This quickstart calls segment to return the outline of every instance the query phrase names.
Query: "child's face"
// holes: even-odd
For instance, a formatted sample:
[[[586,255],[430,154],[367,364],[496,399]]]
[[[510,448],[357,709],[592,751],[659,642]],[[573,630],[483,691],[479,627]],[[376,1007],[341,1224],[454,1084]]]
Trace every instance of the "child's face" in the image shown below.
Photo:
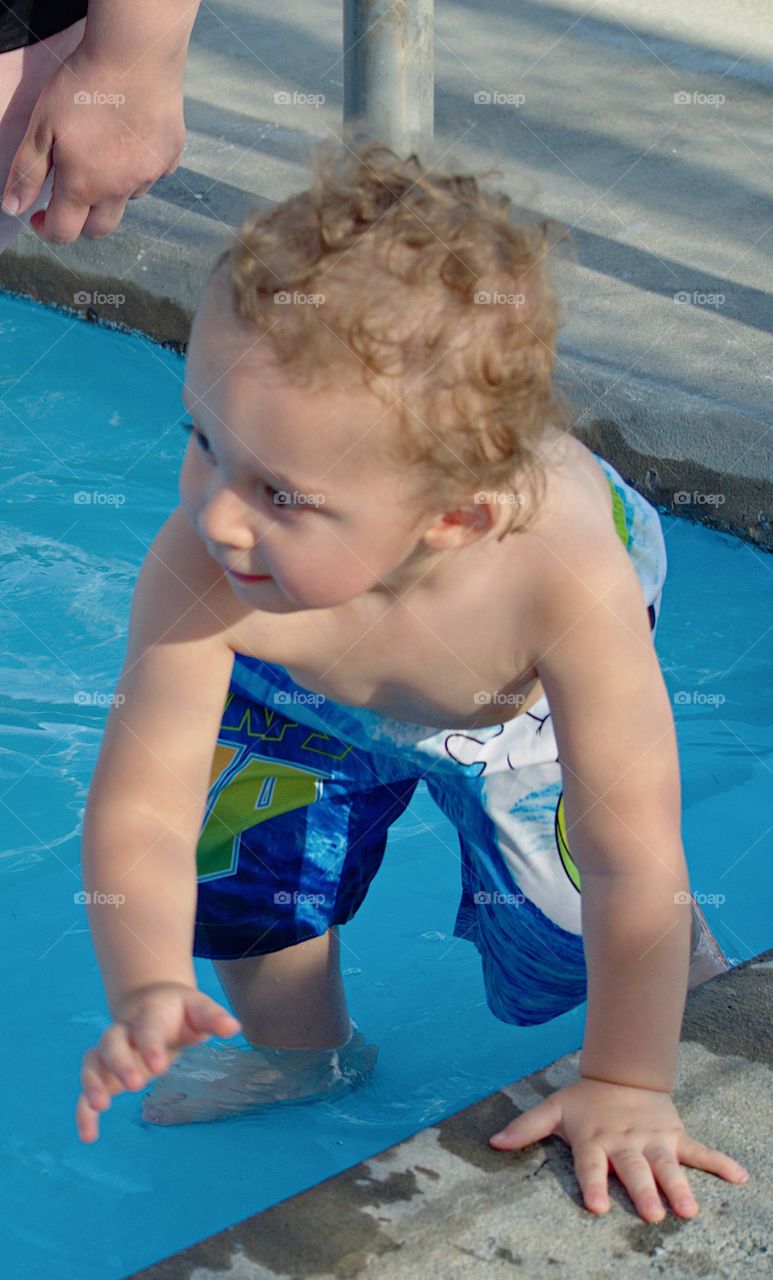
[[[385,433],[395,429],[395,413],[366,388],[314,391],[292,387],[271,362],[270,337],[262,338],[233,317],[221,282],[209,283],[195,318],[188,347],[185,401],[196,429],[190,436],[180,478],[180,501],[213,558],[228,572],[229,585],[245,602],[270,611],[332,607],[366,593],[400,585],[395,569],[422,556],[421,533],[431,522],[412,476],[402,477],[382,459],[381,446]],[[247,575],[268,575],[262,580],[247,582],[232,575],[234,570]]]

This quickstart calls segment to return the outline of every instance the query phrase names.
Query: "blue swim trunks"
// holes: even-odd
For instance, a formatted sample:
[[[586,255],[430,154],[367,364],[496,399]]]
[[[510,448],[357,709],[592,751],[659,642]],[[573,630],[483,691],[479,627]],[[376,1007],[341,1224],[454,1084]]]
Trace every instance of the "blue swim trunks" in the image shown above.
[[[586,1000],[586,974],[581,932],[580,877],[568,847],[563,812],[561,772],[549,706],[544,695],[527,711],[506,722],[479,729],[441,729],[388,718],[373,710],[345,705],[298,686],[281,666],[237,653],[214,756],[208,800],[197,850],[198,896],[193,954],[210,958],[231,959],[277,951],[347,922],[356,914],[383,859],[390,825],[404,812],[420,780],[457,830],[461,856],[461,896],[453,935],[471,941],[480,952],[488,1007],[500,1020],[529,1026],[552,1019]],[[654,632],[668,564],[658,512],[603,459],[597,457],[610,483],[616,528],[638,574]]]

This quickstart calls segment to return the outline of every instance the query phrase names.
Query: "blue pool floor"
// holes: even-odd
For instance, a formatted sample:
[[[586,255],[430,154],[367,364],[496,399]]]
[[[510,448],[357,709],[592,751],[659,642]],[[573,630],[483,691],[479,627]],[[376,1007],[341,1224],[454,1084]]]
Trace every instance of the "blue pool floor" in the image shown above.
[[[140,338],[109,332],[34,304],[0,297],[0,426],[2,433],[0,548],[0,855],[5,1047],[0,1063],[3,1275],[11,1280],[36,1274],[51,1280],[115,1280],[373,1154],[581,1045],[584,1008],[541,1027],[519,1029],[500,1024],[486,1008],[477,951],[451,936],[460,889],[456,835],[422,788],[392,831],[385,861],[359,915],[341,931],[343,964],[351,1014],[381,1052],[374,1077],[346,1101],[280,1109],[228,1123],[159,1129],[140,1121],[140,1094],[116,1099],[93,1147],[78,1142],[73,1117],[81,1058],[110,1022],[79,893],[79,829],[110,696],[120,671],[133,582],[151,539],[176,502],[177,471],[183,448],[180,357]],[[656,644],[674,705],[682,768],[683,833],[692,882],[719,941],[735,964],[771,946],[770,772],[773,749],[772,611],[773,557],[742,542],[663,512],[669,571]],[[209,962],[197,961],[198,982],[216,1000],[223,997]]]

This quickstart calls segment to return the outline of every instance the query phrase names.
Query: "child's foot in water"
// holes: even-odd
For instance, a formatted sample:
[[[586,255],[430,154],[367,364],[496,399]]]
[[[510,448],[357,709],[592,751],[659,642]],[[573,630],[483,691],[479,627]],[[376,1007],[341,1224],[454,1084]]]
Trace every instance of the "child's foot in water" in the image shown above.
[[[336,1098],[362,1083],[375,1064],[378,1052],[377,1046],[367,1044],[361,1033],[355,1029],[349,1041],[339,1049],[278,1049],[267,1047],[240,1048],[203,1044],[186,1049],[143,1100],[142,1118],[151,1123],[166,1125],[211,1121],[244,1114],[277,1104]]]

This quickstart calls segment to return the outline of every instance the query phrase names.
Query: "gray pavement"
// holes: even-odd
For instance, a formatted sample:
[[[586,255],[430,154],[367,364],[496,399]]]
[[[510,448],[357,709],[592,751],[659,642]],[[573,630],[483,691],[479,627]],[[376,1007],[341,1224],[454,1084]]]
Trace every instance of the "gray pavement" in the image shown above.
[[[568,1147],[556,1136],[516,1153],[495,1152],[486,1140],[516,1114],[577,1077],[576,1052],[337,1176],[135,1274],[130,1280],[461,1280],[517,1276],[529,1280],[651,1280],[655,1277],[770,1280],[773,1249],[773,1192],[769,1177],[773,1116],[771,1107],[773,950],[690,991],[687,1001],[674,1098],[688,1133],[731,1154],[749,1169],[750,1178],[742,1187],[693,1169],[687,1174],[700,1208],[698,1216],[686,1221],[668,1212],[660,1223],[644,1223],[614,1175],[610,1179],[610,1212],[594,1217],[583,1207]]]
[[[501,184],[520,205],[561,218],[573,231],[579,266],[559,271],[566,298],[559,374],[578,405],[578,427],[651,499],[670,505],[674,491],[700,492],[681,512],[771,547],[773,324],[770,290],[773,224],[770,92],[773,81],[773,36],[767,0],[740,0],[714,8],[699,0],[587,1],[475,0],[453,4],[438,0],[436,14],[436,141],[433,153],[479,169],[495,164],[502,169]],[[305,185],[309,144],[340,132],[342,85],[340,0],[286,0],[281,9],[262,0],[211,0],[199,13],[186,75],[188,142],[180,170],[129,207],[120,229],[107,240],[52,249],[27,231],[0,259],[0,285],[72,307],[77,290],[122,291],[123,307],[94,307],[101,318],[141,329],[162,340],[183,342],[208,263],[250,207],[275,201]]]

